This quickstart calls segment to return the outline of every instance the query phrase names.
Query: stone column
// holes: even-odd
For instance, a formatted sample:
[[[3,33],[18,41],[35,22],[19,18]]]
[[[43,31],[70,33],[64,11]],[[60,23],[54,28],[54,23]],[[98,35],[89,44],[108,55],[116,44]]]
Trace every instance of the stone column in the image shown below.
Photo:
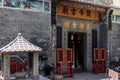
[[[39,53],[33,53],[33,80],[39,80]]]
[[[10,80],[10,55],[8,54],[3,54],[3,61],[4,59],[3,64],[3,69],[2,67],[3,71],[2,69],[3,73],[4,80]]]

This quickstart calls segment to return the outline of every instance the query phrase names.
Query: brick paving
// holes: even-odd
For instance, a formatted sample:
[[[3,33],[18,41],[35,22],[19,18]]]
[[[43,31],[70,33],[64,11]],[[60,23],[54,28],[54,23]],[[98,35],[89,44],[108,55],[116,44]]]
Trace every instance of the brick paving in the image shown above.
[[[112,80],[114,79],[110,79],[107,75],[106,73],[100,73],[96,74],[83,72],[84,73],[74,73],[74,76],[72,77],[67,77],[62,80]]]

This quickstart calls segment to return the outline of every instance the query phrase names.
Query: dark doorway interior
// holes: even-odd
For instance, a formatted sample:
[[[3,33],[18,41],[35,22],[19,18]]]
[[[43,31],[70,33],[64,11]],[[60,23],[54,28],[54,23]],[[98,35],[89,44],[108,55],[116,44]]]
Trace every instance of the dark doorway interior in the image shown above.
[[[75,60],[73,60],[75,68],[79,68],[80,70],[84,70],[84,49],[85,51],[84,46],[84,40],[85,42],[84,37],[85,33],[75,32],[68,32],[68,48],[72,48],[73,50],[73,59]]]

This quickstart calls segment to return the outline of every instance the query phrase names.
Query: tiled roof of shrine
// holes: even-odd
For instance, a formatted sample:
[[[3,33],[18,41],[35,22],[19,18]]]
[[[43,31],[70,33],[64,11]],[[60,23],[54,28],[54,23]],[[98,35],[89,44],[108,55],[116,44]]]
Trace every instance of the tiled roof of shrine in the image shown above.
[[[18,33],[18,36],[11,42],[7,45],[0,49],[1,54],[2,53],[6,53],[19,52],[39,52],[43,50],[39,47],[26,40],[26,39],[21,36],[21,33]]]

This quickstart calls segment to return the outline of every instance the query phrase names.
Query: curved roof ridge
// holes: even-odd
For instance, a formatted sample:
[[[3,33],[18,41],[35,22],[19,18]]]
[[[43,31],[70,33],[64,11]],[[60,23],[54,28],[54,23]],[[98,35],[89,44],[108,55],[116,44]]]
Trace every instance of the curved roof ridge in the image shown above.
[[[22,52],[20,51],[27,52],[32,52],[37,51],[41,51],[43,50],[39,47],[26,40],[25,38],[21,36],[21,33],[18,33],[18,35],[15,39],[5,46],[0,49],[1,52]]]

